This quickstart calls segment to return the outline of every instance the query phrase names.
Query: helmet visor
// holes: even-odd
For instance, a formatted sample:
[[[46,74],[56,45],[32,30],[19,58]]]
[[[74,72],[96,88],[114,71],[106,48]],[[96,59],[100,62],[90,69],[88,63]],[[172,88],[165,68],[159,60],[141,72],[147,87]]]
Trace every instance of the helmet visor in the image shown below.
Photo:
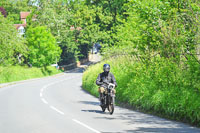
[[[109,69],[111,68],[108,67],[104,68],[105,73],[106,72],[109,72],[111,70]]]

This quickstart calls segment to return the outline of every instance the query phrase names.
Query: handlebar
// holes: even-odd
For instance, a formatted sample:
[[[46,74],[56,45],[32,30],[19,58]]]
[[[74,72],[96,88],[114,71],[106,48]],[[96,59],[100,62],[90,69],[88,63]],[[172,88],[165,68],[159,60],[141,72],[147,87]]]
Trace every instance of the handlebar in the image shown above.
[[[115,88],[115,84],[109,83],[108,86],[109,90],[111,88]]]
[[[104,86],[109,89],[115,88],[115,84],[106,82],[102,82],[107,85]]]

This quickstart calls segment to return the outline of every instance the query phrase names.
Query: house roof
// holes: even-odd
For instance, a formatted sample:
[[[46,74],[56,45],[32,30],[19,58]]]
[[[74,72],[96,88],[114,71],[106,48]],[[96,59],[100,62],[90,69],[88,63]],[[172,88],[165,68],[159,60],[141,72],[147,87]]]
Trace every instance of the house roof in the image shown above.
[[[26,27],[26,24],[14,24],[15,28],[18,30],[20,26]]]
[[[26,17],[31,13],[29,12],[20,12],[20,15],[21,19],[26,19]]]

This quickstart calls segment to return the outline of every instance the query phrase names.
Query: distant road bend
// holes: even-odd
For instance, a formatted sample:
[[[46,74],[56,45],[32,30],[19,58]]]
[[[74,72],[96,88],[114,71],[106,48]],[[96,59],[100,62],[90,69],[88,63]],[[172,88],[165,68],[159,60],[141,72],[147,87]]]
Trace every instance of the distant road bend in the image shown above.
[[[154,116],[118,107],[116,107],[114,114],[110,115],[108,112],[102,113],[100,108],[98,99],[90,95],[81,88],[82,76],[83,68],[79,68],[70,72],[50,77],[32,80],[27,81],[7,86],[0,88],[0,133],[136,133],[151,132],[166,133],[170,132],[175,133],[200,133],[200,129],[177,122],[171,121]]]

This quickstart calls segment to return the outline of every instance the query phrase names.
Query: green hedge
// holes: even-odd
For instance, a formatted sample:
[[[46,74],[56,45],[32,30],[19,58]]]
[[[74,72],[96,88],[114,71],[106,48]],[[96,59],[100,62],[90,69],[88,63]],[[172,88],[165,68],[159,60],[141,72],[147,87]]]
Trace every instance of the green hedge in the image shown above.
[[[111,72],[115,75],[118,85],[116,89],[117,93],[116,96],[117,102],[127,103],[133,107],[141,110],[149,112],[166,117],[171,119],[180,120],[195,125],[200,126],[200,67],[198,63],[193,61],[187,61],[187,63],[180,65],[182,63],[177,63],[170,59],[162,58],[158,56],[151,59],[145,63],[133,57],[129,56],[122,56],[117,58],[113,58],[92,66],[87,69],[84,73],[83,78],[83,88],[87,90],[92,94],[98,96],[97,87],[95,83],[98,73],[102,72],[102,67],[104,63],[109,63],[111,66]]]
[[[31,68],[23,66],[14,66],[4,67],[0,66],[0,83],[3,83],[16,81],[25,80],[29,79],[42,77],[47,76],[53,75],[61,72],[62,71],[55,69],[57,68],[53,67],[50,66],[46,68],[48,69],[40,68],[33,67]]]

